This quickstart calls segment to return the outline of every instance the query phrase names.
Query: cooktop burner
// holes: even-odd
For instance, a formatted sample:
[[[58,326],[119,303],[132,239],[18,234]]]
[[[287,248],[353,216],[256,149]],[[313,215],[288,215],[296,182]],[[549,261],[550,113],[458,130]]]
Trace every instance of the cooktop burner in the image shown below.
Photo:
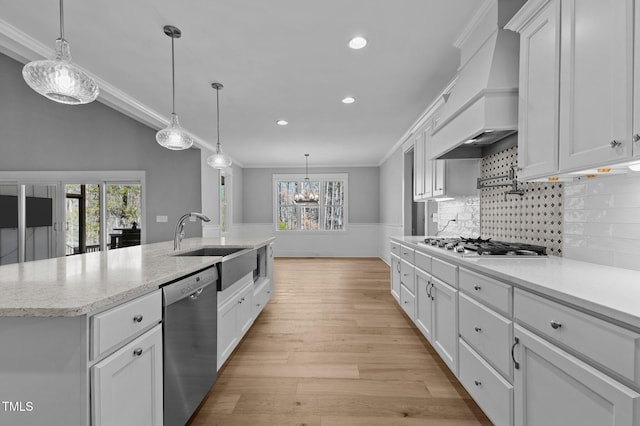
[[[546,247],[536,245],[514,242],[491,241],[491,239],[471,238],[427,237],[423,243],[434,246],[457,252],[465,256],[546,256]]]

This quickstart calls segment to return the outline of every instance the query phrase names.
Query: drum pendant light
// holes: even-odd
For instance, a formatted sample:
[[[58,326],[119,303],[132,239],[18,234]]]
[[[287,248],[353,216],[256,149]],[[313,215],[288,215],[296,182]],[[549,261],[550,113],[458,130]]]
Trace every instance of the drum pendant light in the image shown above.
[[[220,141],[219,106],[219,91],[223,88],[223,84],[215,82],[211,85],[216,91],[216,100],[217,122],[217,139],[216,152],[212,155],[207,158],[207,163],[212,167],[216,169],[224,169],[230,167],[232,164],[232,160],[226,155],[222,151]]]
[[[71,63],[70,47],[64,36],[63,0],[59,1],[60,22],[60,35],[56,42],[56,55],[54,59],[39,60],[30,62],[23,67],[22,74],[25,81],[34,91],[56,102],[73,105],[90,103],[96,99],[99,93],[98,84],[87,74],[79,68]]]
[[[175,69],[174,46],[174,40],[181,37],[181,31],[176,27],[167,24],[163,29],[165,34],[171,38],[171,51],[172,73],[172,111],[169,125],[156,133],[156,139],[159,144],[164,147],[171,150],[184,150],[190,148],[193,144],[193,139],[189,133],[180,126],[178,116],[175,112]]]
[[[295,204],[302,205],[317,205],[319,201],[319,195],[312,190],[310,182],[308,175],[308,160],[309,154],[304,154],[306,159],[306,176],[304,180],[302,190],[297,192],[294,196],[294,200]]]

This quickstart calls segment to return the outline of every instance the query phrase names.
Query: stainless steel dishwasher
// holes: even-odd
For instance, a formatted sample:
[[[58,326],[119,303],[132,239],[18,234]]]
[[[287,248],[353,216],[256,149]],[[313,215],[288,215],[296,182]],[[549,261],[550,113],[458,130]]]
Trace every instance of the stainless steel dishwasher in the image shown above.
[[[217,284],[218,277],[217,268],[214,266],[168,284],[163,287],[163,309],[164,401],[164,426],[183,426],[194,412],[216,380],[217,368]]]

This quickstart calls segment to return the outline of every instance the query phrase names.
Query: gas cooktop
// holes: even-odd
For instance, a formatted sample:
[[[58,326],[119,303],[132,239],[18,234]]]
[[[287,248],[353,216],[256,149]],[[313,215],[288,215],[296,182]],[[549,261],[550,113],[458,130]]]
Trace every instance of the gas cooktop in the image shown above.
[[[492,241],[491,239],[473,238],[467,238],[461,237],[457,238],[443,237],[426,237],[423,244],[437,247],[455,252],[465,256],[546,256],[546,247],[536,245],[514,242]]]

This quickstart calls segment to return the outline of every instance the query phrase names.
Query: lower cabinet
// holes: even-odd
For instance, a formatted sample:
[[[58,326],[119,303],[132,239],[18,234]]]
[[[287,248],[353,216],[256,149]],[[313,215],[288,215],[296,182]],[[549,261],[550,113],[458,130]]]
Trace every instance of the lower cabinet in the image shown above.
[[[248,275],[233,285],[222,292],[219,292],[218,303],[218,327],[217,358],[218,370],[221,367],[235,348],[244,334],[249,328],[253,321],[252,299],[253,293],[253,282],[252,273]]]
[[[391,293],[398,302],[400,299],[401,267],[401,263],[400,258],[392,254],[391,255]]]
[[[515,370],[515,425],[538,426],[536,425],[627,426],[640,424],[640,394],[625,386],[545,340],[516,324],[514,333],[517,343],[513,354],[518,364]]]
[[[153,328],[93,366],[91,370],[92,390],[91,402],[92,406],[92,426],[115,426],[126,425],[155,426],[163,424],[163,375],[162,327],[159,323]]]

